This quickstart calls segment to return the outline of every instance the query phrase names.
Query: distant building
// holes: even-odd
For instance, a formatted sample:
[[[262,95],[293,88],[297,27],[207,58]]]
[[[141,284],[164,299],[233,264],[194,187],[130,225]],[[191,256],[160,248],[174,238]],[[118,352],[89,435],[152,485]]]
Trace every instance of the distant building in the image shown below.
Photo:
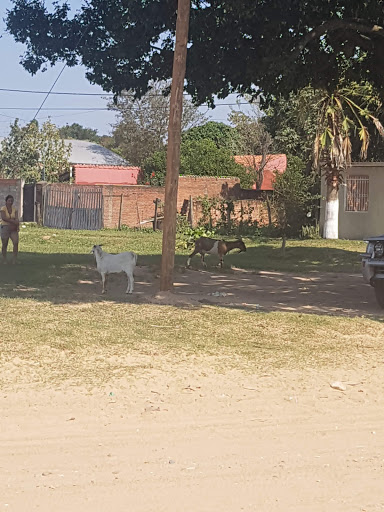
[[[96,143],[81,140],[69,139],[63,140],[67,146],[71,145],[71,151],[69,159],[71,166],[71,174],[74,179],[75,184],[89,185],[100,184],[129,185],[136,185],[138,180],[138,176],[140,172],[140,168],[136,166],[132,166],[124,159],[112,151]]]
[[[284,173],[287,167],[287,158],[285,154],[271,154],[266,156],[266,163],[264,167],[264,173],[262,185],[260,190],[265,191],[273,191],[274,172]],[[262,159],[262,155],[238,155],[233,157],[237,163],[243,165],[247,168],[255,169],[259,169],[261,164]],[[256,184],[251,188],[256,189]]]

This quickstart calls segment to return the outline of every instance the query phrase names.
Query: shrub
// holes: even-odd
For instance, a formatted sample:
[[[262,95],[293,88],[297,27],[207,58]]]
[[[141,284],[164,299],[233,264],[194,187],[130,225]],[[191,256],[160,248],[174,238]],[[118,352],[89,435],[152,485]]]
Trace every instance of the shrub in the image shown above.
[[[293,156],[289,156],[287,168],[285,172],[281,174],[276,171],[275,178],[272,205],[276,213],[277,221],[277,226],[284,237],[296,237],[302,235],[302,226],[308,226],[309,219],[314,219],[309,225],[313,225],[316,222],[320,196],[316,189],[318,188],[318,178],[312,174],[307,176],[304,172],[305,165],[301,159]]]

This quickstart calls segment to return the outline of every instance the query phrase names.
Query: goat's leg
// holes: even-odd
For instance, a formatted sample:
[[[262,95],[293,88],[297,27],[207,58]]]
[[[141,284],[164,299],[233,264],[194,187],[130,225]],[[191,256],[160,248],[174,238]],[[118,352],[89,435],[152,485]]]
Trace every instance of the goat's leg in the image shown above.
[[[132,294],[134,289],[134,280],[133,273],[130,273],[126,272],[127,280],[127,288],[126,293],[128,294]]]
[[[204,268],[208,267],[207,266],[205,262],[205,254],[203,251],[201,254],[201,261]]]
[[[101,273],[102,285],[102,294],[105,294],[106,292],[106,275],[105,273]]]
[[[220,259],[219,264],[220,268],[223,268],[223,256],[220,256]]]
[[[192,254],[191,252],[191,256],[190,254],[187,260],[186,267],[189,268],[190,266],[192,256],[193,257],[199,252],[195,250],[194,250]]]

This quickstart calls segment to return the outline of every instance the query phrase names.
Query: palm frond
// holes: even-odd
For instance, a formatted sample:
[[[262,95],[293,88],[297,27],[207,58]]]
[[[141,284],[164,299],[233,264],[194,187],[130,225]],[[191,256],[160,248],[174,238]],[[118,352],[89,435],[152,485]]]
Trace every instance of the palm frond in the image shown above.
[[[380,136],[384,138],[384,128],[382,124],[379,120],[379,119],[373,116],[371,116],[371,118],[376,128],[380,135]]]
[[[317,169],[319,169],[320,163],[321,145],[320,136],[318,133],[315,138],[314,145],[313,153],[314,161],[314,167]]]
[[[345,160],[347,167],[349,167],[351,166],[351,162],[352,146],[349,136],[345,136],[342,143],[343,147],[343,152]]]
[[[364,126],[362,126],[359,132],[359,137],[361,141],[360,156],[363,160],[367,158],[367,152],[369,144],[369,140],[370,140],[368,129]]]

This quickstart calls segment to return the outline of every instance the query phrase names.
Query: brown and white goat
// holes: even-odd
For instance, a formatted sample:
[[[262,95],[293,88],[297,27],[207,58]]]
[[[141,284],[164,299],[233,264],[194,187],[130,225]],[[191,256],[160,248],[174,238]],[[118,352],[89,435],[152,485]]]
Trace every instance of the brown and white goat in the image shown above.
[[[242,240],[228,241],[214,239],[206,237],[201,237],[195,241],[195,247],[193,252],[188,258],[186,267],[189,268],[190,266],[191,258],[198,253],[201,255],[201,260],[204,267],[206,266],[204,259],[205,254],[209,254],[218,255],[220,260],[220,267],[223,268],[223,259],[226,254],[230,251],[234,249],[239,249],[239,252],[246,252],[246,246]]]

